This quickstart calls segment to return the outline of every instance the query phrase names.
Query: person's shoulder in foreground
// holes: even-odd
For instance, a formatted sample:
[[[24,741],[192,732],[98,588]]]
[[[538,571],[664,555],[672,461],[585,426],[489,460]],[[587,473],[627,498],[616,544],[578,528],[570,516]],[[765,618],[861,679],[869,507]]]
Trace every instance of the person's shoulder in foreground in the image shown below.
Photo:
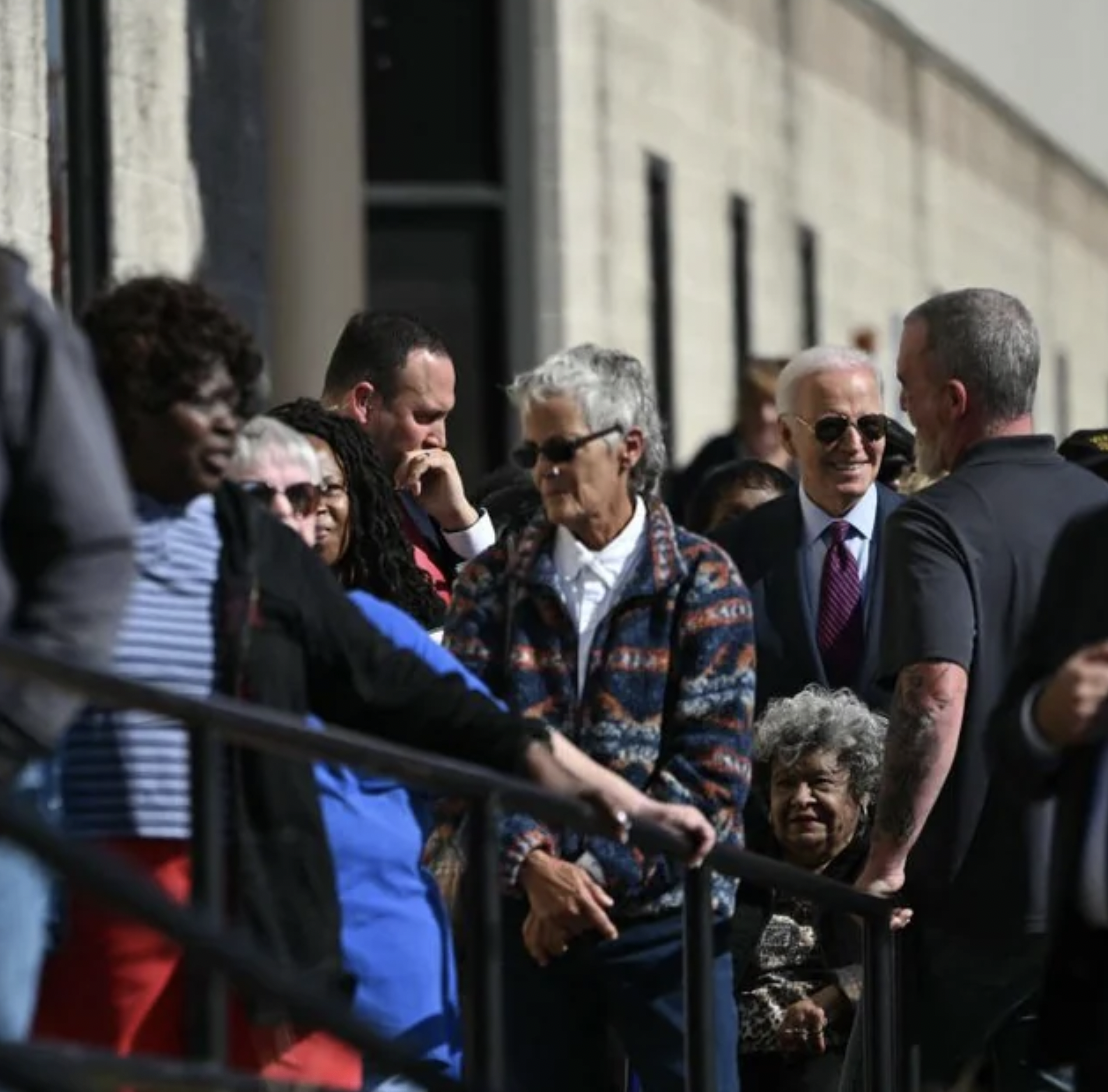
[[[129,592],[132,573],[133,520],[130,493],[113,426],[84,340],[30,284],[26,263],[12,251],[0,248],[0,440],[9,462],[0,501],[5,523],[0,549],[0,629],[36,650],[103,665],[108,658]],[[12,679],[0,682],[0,767],[17,766],[23,757],[52,748],[82,700],[30,680]]]

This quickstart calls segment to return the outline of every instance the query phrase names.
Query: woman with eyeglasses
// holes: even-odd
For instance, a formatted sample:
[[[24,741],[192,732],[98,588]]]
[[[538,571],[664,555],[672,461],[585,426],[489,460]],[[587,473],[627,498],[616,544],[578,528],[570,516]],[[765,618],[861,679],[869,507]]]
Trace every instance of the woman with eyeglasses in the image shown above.
[[[621,352],[583,344],[558,354],[514,382],[509,393],[520,410],[524,441],[515,456],[539,488],[544,511],[518,536],[471,561],[456,583],[446,628],[447,647],[515,711],[547,716],[595,760],[656,800],[694,805],[713,823],[722,844],[742,844],[742,810],[749,782],[754,673],[751,601],[732,563],[719,548],[677,526],[656,494],[667,457],[651,379],[641,362]],[[664,860],[612,842],[552,829],[526,815],[513,814],[502,823],[508,1085],[537,1092],[601,1088],[607,1076],[607,1027],[614,1027],[634,1069],[649,1092],[678,1092],[685,1087],[682,940],[683,871]],[[716,920],[714,974],[716,1056],[719,1092],[735,1092],[737,1029],[727,937],[736,884],[716,874],[710,895]]]
[[[321,471],[320,500],[316,522],[316,550],[346,590],[367,592],[406,611],[430,631],[441,628],[446,608],[423,571],[417,566],[400,523],[394,486],[371,442],[355,421],[328,410],[316,401],[304,398],[272,409],[270,416],[303,434],[316,453]]]
[[[267,416],[257,416],[246,423],[239,434],[228,476],[241,488],[294,530],[310,545],[314,545],[316,517],[321,495],[319,462],[309,442],[294,430]]]
[[[461,1077],[462,1040],[457,977],[448,915],[434,878],[420,863],[432,828],[431,798],[396,781],[333,763],[316,763],[316,779],[336,873],[345,963],[354,977],[354,1011],[390,1042],[449,1076]],[[411,587],[431,589],[429,582],[413,561],[395,516],[389,481],[367,437],[356,424],[305,398],[245,424],[229,475],[322,556],[341,583],[355,582],[348,595],[369,623],[396,645],[414,652],[436,672],[464,674],[464,669],[428,633],[422,624],[387,599],[438,608],[437,596],[410,595]],[[415,1087],[385,1073],[367,1057],[363,1085],[366,1092],[401,1092]],[[367,530],[374,509],[382,509],[386,517]],[[487,695],[485,685],[466,675],[467,685]],[[317,513],[326,523],[326,534],[317,535]],[[376,549],[358,549],[369,541]]]

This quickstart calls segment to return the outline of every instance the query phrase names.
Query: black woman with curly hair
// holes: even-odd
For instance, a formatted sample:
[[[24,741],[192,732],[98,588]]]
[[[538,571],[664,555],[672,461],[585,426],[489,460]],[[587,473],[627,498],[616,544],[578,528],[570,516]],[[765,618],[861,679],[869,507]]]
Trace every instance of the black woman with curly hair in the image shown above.
[[[226,694],[299,717],[311,711],[323,721],[526,776],[556,791],[588,794],[615,831],[629,819],[648,818],[689,834],[701,857],[711,846],[711,831],[680,808],[664,810],[600,768],[546,725],[503,712],[452,676],[438,676],[412,653],[400,650],[366,621],[313,551],[251,496],[225,481],[241,425],[257,400],[264,365],[248,331],[204,287],[160,276],[131,280],[95,299],[83,319],[118,433],[135,500],[135,567],[132,587],[112,656],[112,669],[122,676],[198,698]],[[342,957],[338,897],[313,764],[230,746],[226,751],[229,914],[277,967],[313,988],[350,996],[351,977]],[[89,707],[73,724],[60,754],[63,804],[69,835],[116,855],[174,899],[187,902],[191,894],[190,845],[192,827],[188,736],[178,723],[141,712]],[[44,973],[35,1035],[89,1045],[120,1055],[183,1056],[187,989],[181,952],[158,932],[70,891],[65,934]],[[362,1058],[328,1036],[297,1026],[280,1006],[233,1001],[228,1018],[229,1061],[235,1068],[273,1079],[353,1089],[362,1087]]]
[[[405,610],[429,630],[441,627],[446,606],[412,556],[412,549],[401,527],[392,482],[368,437],[354,421],[330,411],[314,400],[303,398],[270,411],[271,416],[305,435],[316,451],[322,471],[321,499],[316,522],[317,550],[346,590],[364,590]]]

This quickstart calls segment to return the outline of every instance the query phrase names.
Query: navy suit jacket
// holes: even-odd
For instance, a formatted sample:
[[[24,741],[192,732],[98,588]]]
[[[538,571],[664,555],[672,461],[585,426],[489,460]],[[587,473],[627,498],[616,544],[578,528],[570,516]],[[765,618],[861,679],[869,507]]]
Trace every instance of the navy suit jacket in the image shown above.
[[[759,715],[771,698],[792,696],[810,684],[829,685],[815,639],[818,588],[808,595],[805,562],[803,518],[797,489],[721,526],[714,537],[731,554],[752,596],[755,617],[757,656],[757,684],[756,711]],[[904,500],[896,493],[878,484],[877,514],[869,552],[866,581],[865,649],[854,692],[871,707],[887,710],[892,692],[877,684],[880,654],[880,624],[884,591],[883,525],[889,514]]]

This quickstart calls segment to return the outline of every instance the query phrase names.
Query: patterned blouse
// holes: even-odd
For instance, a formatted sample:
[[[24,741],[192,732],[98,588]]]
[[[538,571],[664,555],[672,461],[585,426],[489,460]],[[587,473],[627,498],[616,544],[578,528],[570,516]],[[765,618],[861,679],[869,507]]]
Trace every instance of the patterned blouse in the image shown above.
[[[804,900],[781,895],[775,901],[772,913],[761,936],[739,994],[741,1053],[776,1053],[780,1051],[777,1035],[786,1011],[791,1005],[829,985],[837,985],[852,1003],[857,1004],[861,990],[861,965],[829,969],[816,930],[816,907]],[[850,1027],[833,1026],[828,1028],[826,1040],[829,1049],[844,1048]]]

